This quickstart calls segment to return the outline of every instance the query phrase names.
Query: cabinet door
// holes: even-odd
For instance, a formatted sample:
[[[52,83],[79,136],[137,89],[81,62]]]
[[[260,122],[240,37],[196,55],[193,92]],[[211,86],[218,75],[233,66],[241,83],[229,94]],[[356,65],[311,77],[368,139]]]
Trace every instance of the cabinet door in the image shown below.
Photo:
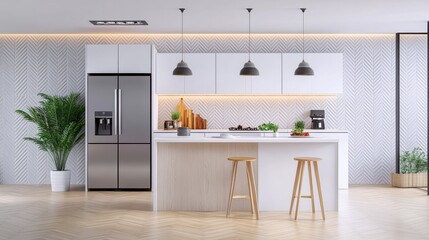
[[[251,53],[251,61],[255,63],[256,68],[259,70],[260,74],[259,76],[251,77],[251,94],[282,94],[282,68],[281,53]]]
[[[119,143],[150,143],[151,139],[151,91],[150,76],[119,76],[119,86],[118,107],[118,123]]]
[[[221,53],[216,55],[216,94],[245,94],[247,88],[247,92],[251,91],[250,88],[250,82],[248,77],[240,76],[240,71],[243,67],[244,63],[248,61],[248,54],[241,53],[237,54],[231,53]]]
[[[305,54],[305,59],[310,65],[315,72],[314,76],[295,76],[294,73],[299,64],[302,60],[302,54],[296,53],[283,54],[283,94],[337,94],[343,92],[343,55],[340,53],[311,53]]]
[[[88,144],[87,149],[87,166],[88,188],[99,188],[104,189],[117,188],[118,170],[117,154],[118,144]]]
[[[185,94],[215,94],[216,78],[216,64],[215,60],[216,58],[215,54],[205,53],[190,53],[184,55],[185,60],[192,71],[194,75],[190,76],[186,76],[184,79],[184,84]]]
[[[151,73],[151,45],[119,45],[119,73]]]
[[[151,186],[151,166],[150,162],[151,156],[150,150],[151,144],[119,144],[119,188],[142,188],[149,189]]]
[[[164,53],[162,54],[157,54],[157,60],[156,58],[157,66],[157,90],[156,88],[158,94],[184,94],[185,92],[184,81],[185,77],[181,76],[173,76],[173,71],[181,59],[181,53]]]
[[[86,45],[86,60],[85,64],[87,73],[118,73],[118,45]]]

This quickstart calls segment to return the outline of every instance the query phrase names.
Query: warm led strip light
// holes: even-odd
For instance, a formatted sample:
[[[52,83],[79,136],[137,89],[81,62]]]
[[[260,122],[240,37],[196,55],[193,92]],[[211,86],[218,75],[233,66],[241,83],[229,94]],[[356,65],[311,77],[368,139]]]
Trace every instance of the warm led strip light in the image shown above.
[[[148,25],[148,23],[144,20],[90,20],[89,22],[97,26],[137,26]]]

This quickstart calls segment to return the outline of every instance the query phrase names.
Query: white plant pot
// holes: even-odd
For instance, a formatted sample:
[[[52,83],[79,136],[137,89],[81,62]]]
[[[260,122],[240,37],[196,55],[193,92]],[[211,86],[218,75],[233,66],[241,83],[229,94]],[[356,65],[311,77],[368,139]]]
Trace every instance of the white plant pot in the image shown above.
[[[277,132],[273,132],[273,137],[279,137],[279,133]]]
[[[53,192],[65,192],[70,190],[70,183],[71,173],[69,170],[61,171],[56,171],[52,170],[50,173],[51,177],[51,188]]]

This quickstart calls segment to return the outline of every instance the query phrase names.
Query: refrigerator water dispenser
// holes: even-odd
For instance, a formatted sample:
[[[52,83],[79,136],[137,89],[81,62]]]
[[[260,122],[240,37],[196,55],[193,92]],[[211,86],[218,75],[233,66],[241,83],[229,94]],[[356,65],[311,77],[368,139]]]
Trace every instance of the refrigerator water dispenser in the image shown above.
[[[112,112],[110,111],[96,111],[95,114],[95,135],[112,135]]]

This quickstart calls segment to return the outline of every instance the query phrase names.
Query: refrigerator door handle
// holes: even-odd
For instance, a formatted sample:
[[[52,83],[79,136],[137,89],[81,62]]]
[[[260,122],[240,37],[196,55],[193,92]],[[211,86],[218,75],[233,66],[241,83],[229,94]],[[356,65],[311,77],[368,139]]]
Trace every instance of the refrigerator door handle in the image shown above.
[[[117,109],[118,111],[117,102],[118,102],[117,95],[117,89],[114,89],[114,135],[117,135]]]
[[[119,114],[118,112],[119,118],[119,135],[122,135],[122,93],[121,89],[118,89],[119,93],[119,101],[118,99],[119,105],[118,103],[119,107]]]

